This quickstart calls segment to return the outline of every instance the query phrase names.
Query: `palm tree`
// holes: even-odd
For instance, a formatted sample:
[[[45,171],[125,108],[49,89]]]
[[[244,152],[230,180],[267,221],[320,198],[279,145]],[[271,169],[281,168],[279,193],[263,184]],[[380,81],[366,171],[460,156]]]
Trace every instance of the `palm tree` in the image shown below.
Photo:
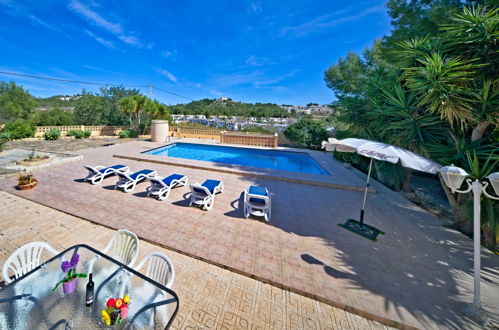
[[[143,118],[143,113],[147,106],[150,101],[146,96],[140,95],[134,95],[122,98],[118,101],[118,105],[120,112],[124,115],[128,117],[131,128],[136,132],[139,132],[141,121],[142,116]]]
[[[482,6],[468,8],[464,7],[463,12],[454,16],[451,23],[441,27],[444,31],[440,37],[433,44],[442,46],[435,46],[433,51],[429,52],[427,48],[432,45],[426,39],[416,40],[400,43],[401,49],[401,57],[413,65],[405,68],[406,85],[421,96],[420,105],[427,105],[430,111],[437,113],[451,124],[459,122],[463,129],[472,128],[471,141],[481,140],[489,126],[499,126],[499,95],[497,91],[497,84],[499,53],[497,42],[497,38],[499,34],[499,16],[497,8],[490,10]]]

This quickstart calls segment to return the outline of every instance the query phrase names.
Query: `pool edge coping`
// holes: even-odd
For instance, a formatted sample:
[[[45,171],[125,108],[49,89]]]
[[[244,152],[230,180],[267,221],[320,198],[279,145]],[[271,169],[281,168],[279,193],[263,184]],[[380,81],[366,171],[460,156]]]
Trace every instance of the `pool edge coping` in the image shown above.
[[[179,163],[166,160],[161,160],[124,155],[113,154],[112,158],[114,158],[145,162],[156,164],[204,170],[215,172],[260,178],[279,181],[318,186],[329,188],[349,190],[362,192],[365,191],[365,187],[344,185],[342,184],[332,183],[317,181],[302,179],[298,179],[281,176],[277,176],[272,174],[268,174],[252,172],[241,171],[228,168],[217,168],[193,164]],[[368,188],[368,192],[373,193],[378,193],[374,188]],[[169,158],[168,156],[163,158]]]
[[[170,142],[164,145],[140,152],[140,154],[144,154],[152,156],[159,156],[161,155],[156,155],[148,153],[162,148],[171,147],[178,143],[182,144],[203,145],[232,148],[241,149],[257,150],[261,150],[279,152],[286,153],[303,154],[309,156],[316,164],[323,172],[324,170],[326,176],[332,176],[330,171],[324,167],[321,163],[310,151],[306,149],[288,148],[279,147],[275,148],[267,147],[256,146],[238,145],[231,144],[211,143],[196,143],[188,141],[173,141],[175,142]],[[176,157],[171,157],[181,159],[199,161],[208,161],[204,160]],[[285,171],[283,170],[268,168],[263,168],[266,170]],[[255,167],[247,165],[235,164],[236,165],[248,167]],[[316,173],[298,172],[297,173],[311,174],[315,175]],[[231,164],[221,163],[220,164],[230,165]],[[212,161],[207,162],[218,163],[213,161]],[[162,157],[168,157],[170,156],[160,156]],[[322,175],[324,174],[316,174],[318,175]]]

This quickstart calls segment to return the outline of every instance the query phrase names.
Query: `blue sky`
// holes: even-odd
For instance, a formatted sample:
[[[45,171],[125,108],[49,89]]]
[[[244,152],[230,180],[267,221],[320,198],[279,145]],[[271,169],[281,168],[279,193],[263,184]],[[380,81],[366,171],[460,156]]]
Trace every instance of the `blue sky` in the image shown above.
[[[36,1],[0,0],[0,70],[84,81],[134,85],[153,85],[194,99],[227,97],[246,102],[271,102],[281,104],[331,103],[334,94],[324,84],[323,73],[326,68],[350,51],[359,52],[390,31],[389,19],[383,0],[347,1],[278,0],[254,1],[224,0],[216,1],[194,0],[170,1],[85,1],[81,0],[59,1],[48,0]],[[96,91],[98,87],[15,77],[0,76],[0,80],[13,80],[23,85],[34,95],[74,94],[83,90]],[[154,90],[153,96],[167,105],[189,101]]]

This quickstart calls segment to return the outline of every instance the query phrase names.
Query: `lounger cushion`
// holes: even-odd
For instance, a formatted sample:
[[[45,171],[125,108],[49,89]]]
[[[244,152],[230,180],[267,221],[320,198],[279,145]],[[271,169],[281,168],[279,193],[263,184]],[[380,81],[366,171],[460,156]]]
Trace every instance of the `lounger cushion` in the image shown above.
[[[207,188],[210,192],[212,194],[214,194],[215,188],[219,186],[221,183],[221,181],[215,180],[207,180],[201,185]]]
[[[177,174],[173,174],[167,177],[162,180],[167,186],[170,186],[171,184],[174,180],[180,180],[186,176],[178,174]]]
[[[131,179],[136,180],[139,175],[146,175],[146,176],[154,172],[154,171],[149,169],[145,169],[134,173],[130,175],[129,175]]]
[[[117,170],[127,166],[124,165],[113,165],[115,166],[110,166],[102,169],[98,171],[101,173],[105,173],[107,170],[112,169]]]
[[[254,195],[268,196],[267,190],[263,187],[254,186],[250,186],[249,190],[248,191],[249,194]],[[264,205],[265,204],[265,200],[260,198],[250,197],[249,201],[256,204],[260,204]]]

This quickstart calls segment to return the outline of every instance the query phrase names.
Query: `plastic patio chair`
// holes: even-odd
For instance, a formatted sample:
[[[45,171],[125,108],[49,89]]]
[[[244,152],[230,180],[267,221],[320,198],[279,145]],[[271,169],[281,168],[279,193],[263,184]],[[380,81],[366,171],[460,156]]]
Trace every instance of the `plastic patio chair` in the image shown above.
[[[129,268],[133,266],[137,258],[139,251],[139,241],[137,237],[134,233],[124,229],[117,230],[115,233],[102,252],[102,253],[107,254],[112,247],[112,253],[110,256],[116,260],[128,266]]]
[[[165,255],[161,253],[157,252],[152,252],[147,254],[144,258],[135,268],[136,271],[140,271],[140,269],[146,265],[146,267],[144,275],[165,286],[170,289],[174,281],[175,274],[173,264],[169,258]]]
[[[146,270],[142,274],[170,289],[173,284],[175,275],[173,264],[167,256],[159,252],[151,252],[145,256],[143,260],[134,269],[139,272],[143,267]],[[150,315],[149,322],[150,328],[153,328],[154,320],[158,317],[168,317],[169,314],[167,305],[165,305],[156,307]],[[161,297],[166,293],[163,291],[159,292],[158,290],[150,291],[151,287],[143,289],[144,296],[148,296],[147,303],[156,302],[164,298]]]
[[[139,241],[137,237],[134,233],[124,229],[120,229],[115,232],[105,248],[102,251],[102,253],[107,254],[111,250],[110,256],[116,260],[129,267],[133,267],[138,255],[139,251]],[[92,274],[94,263],[100,256],[95,256],[90,260],[87,272]]]
[[[6,261],[3,267],[2,275],[6,283],[11,283],[13,280],[9,276],[9,270],[12,270],[16,279],[22,276],[30,271],[40,265],[41,257],[44,250],[45,250],[54,256],[60,253],[45,242],[32,242],[27,244],[26,244],[15,251]]]

